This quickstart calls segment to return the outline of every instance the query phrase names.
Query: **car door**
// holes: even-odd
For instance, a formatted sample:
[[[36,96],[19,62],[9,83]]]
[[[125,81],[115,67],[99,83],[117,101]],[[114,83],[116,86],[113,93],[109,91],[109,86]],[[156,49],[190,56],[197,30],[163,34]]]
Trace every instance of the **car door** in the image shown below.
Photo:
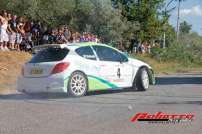
[[[77,65],[79,65],[80,70],[84,71],[87,75],[100,75],[98,74],[97,65],[97,60],[95,55],[91,47],[89,46],[82,46],[84,47],[80,47],[75,50],[75,51],[78,55],[82,57],[82,59],[80,59],[77,63]]]
[[[121,74],[123,74],[122,68],[123,70],[125,65],[119,62],[121,61],[120,53],[116,50],[112,48],[104,46],[93,46],[93,48],[97,55],[99,59],[98,64],[99,68],[100,66],[99,74],[101,78],[106,80],[112,84],[114,84],[116,88],[117,87],[125,87],[126,83],[125,79],[124,78]]]
[[[118,52],[120,53],[120,57],[121,59],[119,67],[120,69],[120,78],[123,78],[124,80],[124,82],[122,84],[123,87],[131,87],[133,82],[133,76],[134,72],[133,74],[134,69],[133,65],[129,63],[128,57],[124,54],[122,52]]]

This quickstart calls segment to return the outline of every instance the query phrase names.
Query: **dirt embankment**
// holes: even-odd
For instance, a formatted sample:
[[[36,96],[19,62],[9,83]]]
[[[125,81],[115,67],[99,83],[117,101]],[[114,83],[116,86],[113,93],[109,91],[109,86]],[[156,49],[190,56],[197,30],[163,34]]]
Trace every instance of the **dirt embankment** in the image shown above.
[[[29,53],[21,52],[0,52],[0,93],[7,93],[15,90],[16,84],[17,76],[20,75],[21,71],[21,66],[32,57],[31,56]]]

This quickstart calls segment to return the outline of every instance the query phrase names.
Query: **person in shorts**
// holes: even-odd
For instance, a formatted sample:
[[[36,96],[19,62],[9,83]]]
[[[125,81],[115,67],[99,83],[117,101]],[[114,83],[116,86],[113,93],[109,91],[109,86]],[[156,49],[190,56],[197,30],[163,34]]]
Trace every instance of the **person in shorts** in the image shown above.
[[[31,44],[33,44],[32,37],[31,28],[32,30],[33,22],[31,21],[26,20],[24,28],[25,32],[25,40],[29,42]]]
[[[17,45],[14,43],[16,43],[16,39],[17,27],[17,19],[16,21],[17,17],[16,15],[13,15],[11,20],[9,21],[8,30],[10,32],[9,37],[9,41],[11,49],[12,50],[17,49]]]
[[[3,19],[4,19],[0,14],[0,49],[2,52],[3,48],[3,44],[2,31]]]
[[[8,36],[7,30],[8,24],[8,22],[6,18],[7,18],[7,13],[4,9],[1,14],[0,21],[0,25],[1,23],[0,28],[0,49],[4,51],[8,51],[10,49],[7,48]]]
[[[18,50],[23,51],[24,49],[23,43],[22,42],[24,38],[25,40],[25,32],[24,28],[25,24],[23,18],[21,17],[19,17],[17,24],[17,28],[16,39],[16,43],[18,47]]]

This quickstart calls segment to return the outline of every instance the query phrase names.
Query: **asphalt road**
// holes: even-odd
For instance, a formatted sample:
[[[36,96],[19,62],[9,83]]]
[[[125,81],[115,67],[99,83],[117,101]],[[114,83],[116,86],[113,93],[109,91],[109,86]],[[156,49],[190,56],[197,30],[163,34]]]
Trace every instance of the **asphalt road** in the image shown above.
[[[145,134],[149,133],[156,134],[202,134],[202,75],[195,75],[192,74],[188,75],[171,75],[164,77],[157,77],[157,85],[151,87],[151,89],[145,92],[133,92],[129,90],[112,92],[97,92],[91,93],[87,96],[79,98],[67,98],[66,96],[58,94],[48,94],[26,95],[20,94],[0,95],[0,134],[80,134]],[[130,120],[132,116],[139,112],[147,112],[153,114],[160,111],[170,114],[182,114],[191,113],[195,115],[194,120],[190,122],[186,122],[174,124],[150,124],[146,122],[138,122],[132,123]]]

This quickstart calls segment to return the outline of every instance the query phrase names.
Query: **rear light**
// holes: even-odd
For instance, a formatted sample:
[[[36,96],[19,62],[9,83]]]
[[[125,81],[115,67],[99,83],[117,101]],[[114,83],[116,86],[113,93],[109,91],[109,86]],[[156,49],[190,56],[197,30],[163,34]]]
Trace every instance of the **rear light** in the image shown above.
[[[60,73],[67,69],[69,67],[70,63],[66,62],[61,62],[63,63],[58,63],[54,68],[51,73],[52,74]]]
[[[22,67],[21,70],[21,75],[24,76],[24,67]]]

